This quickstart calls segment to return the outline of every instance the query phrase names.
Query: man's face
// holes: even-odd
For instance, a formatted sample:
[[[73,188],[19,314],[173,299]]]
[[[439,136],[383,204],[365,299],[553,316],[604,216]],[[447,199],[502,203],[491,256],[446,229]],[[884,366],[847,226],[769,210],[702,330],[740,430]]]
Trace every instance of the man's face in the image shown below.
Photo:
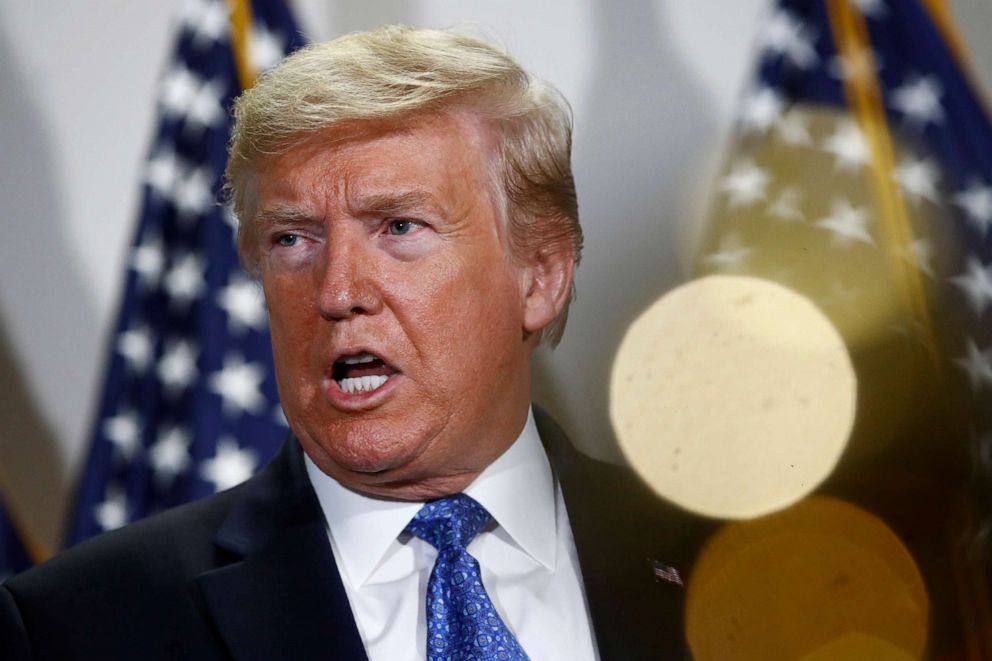
[[[288,152],[265,159],[257,175],[258,213],[254,229],[263,286],[269,313],[279,392],[288,420],[309,455],[324,472],[355,490],[402,498],[427,498],[460,490],[512,442],[525,422],[530,395],[529,369],[531,344],[526,338],[529,270],[512,261],[493,197],[483,132],[467,113],[415,117],[402,124],[367,123],[319,134]]]

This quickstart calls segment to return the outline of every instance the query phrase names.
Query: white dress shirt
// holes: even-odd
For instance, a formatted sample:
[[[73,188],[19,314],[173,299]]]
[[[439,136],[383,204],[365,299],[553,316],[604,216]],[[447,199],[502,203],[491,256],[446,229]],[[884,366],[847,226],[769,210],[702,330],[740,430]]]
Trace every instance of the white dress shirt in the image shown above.
[[[597,653],[572,534],[562,496],[541,443],[531,411],[521,435],[509,449],[481,473],[464,492],[484,506],[495,519],[468,545],[468,551],[480,562],[483,583],[498,613],[533,661],[598,661]],[[332,550],[361,636],[371,661],[423,660],[426,656],[426,588],[438,552],[430,544],[403,531],[424,503],[392,501],[363,495],[345,488],[319,470],[307,456],[306,468],[325,516]]]

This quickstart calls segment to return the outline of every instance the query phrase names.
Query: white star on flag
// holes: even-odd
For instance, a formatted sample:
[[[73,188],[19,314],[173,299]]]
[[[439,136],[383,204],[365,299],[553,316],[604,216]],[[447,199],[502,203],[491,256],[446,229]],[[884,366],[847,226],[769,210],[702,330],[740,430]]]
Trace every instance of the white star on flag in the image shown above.
[[[847,55],[835,55],[829,62],[827,68],[829,75],[836,79],[856,81],[868,79],[881,70],[882,66],[879,56],[870,49],[862,49]]]
[[[177,64],[164,76],[159,95],[159,101],[166,117],[172,119],[184,115],[190,102],[195,96],[201,84],[199,77],[181,64]]]
[[[984,237],[992,224],[992,187],[984,186],[977,182],[972,182],[967,189],[953,196],[953,203],[964,211],[970,223],[975,226],[980,235]]]
[[[99,526],[105,531],[113,530],[124,526],[127,522],[127,500],[126,495],[121,489],[111,486],[107,487],[105,499],[94,508],[94,517]]]
[[[180,9],[178,16],[178,20],[181,26],[186,29],[191,30],[195,29],[200,23],[204,21],[206,16],[211,10],[215,6],[219,5],[223,6],[223,3],[216,0],[185,0]]]
[[[218,125],[225,117],[222,102],[224,87],[220,81],[206,80],[193,73],[182,65],[176,65],[165,77],[160,94],[160,100],[165,116],[171,119],[184,118],[184,129],[200,132],[205,128]]]
[[[152,358],[153,347],[151,335],[146,324],[135,328],[129,329],[121,333],[117,340],[117,350],[124,358],[129,368],[136,373],[143,373],[147,368]]]
[[[256,453],[249,449],[242,449],[231,437],[224,437],[218,441],[216,454],[213,458],[203,461],[200,467],[200,475],[203,480],[213,483],[216,491],[221,491],[237,485],[249,478],[252,474],[259,461]]]
[[[156,286],[164,268],[165,260],[164,245],[158,236],[147,237],[134,249],[131,260],[131,268],[137,273],[140,284],[147,289]]]
[[[939,198],[937,187],[937,182],[940,176],[939,168],[931,159],[927,158],[916,160],[908,158],[901,161],[894,174],[895,179],[912,202],[916,204],[922,197],[934,203],[939,203]]]
[[[734,163],[729,174],[722,181],[721,190],[728,195],[730,207],[746,206],[765,199],[766,195],[765,189],[769,182],[769,175],[749,158],[743,158]]]
[[[867,210],[861,207],[852,207],[848,200],[839,198],[834,200],[831,205],[831,215],[817,221],[815,225],[832,233],[834,241],[840,245],[844,246],[849,244],[853,241],[858,241],[874,246],[874,241],[867,229],[869,219]]]
[[[149,159],[144,172],[144,180],[158,197],[165,199],[171,199],[176,185],[180,177],[181,165],[174,151],[168,148],[161,148]]]
[[[218,81],[207,81],[200,86],[190,103],[186,113],[187,119],[183,129],[201,131],[207,127],[215,126],[224,119],[224,111],[221,103],[224,90],[222,84]]]
[[[923,273],[932,278],[935,276],[932,267],[932,258],[933,254],[932,245],[928,239],[922,238],[918,238],[913,240],[909,246],[903,246],[897,249],[897,254],[914,266]]]
[[[992,303],[992,263],[984,265],[975,257],[969,257],[966,264],[966,273],[950,278],[951,282],[960,288],[968,298],[970,304],[976,315],[980,317]]]
[[[786,144],[794,146],[808,146],[812,144],[812,138],[809,131],[809,122],[807,116],[797,109],[793,108],[783,116],[781,118],[776,125],[775,129],[777,134]]]
[[[256,24],[250,38],[250,57],[253,64],[259,71],[265,71],[273,67],[284,58],[284,42],[280,35],[269,30],[260,24]]]
[[[941,123],[944,119],[944,112],[940,100],[942,89],[940,84],[934,76],[927,76],[918,78],[895,89],[891,95],[891,103],[892,107],[902,113],[911,124],[921,128],[929,123]]]
[[[155,443],[149,450],[149,461],[158,478],[163,481],[167,482],[172,480],[189,466],[191,460],[188,452],[191,442],[190,434],[181,427],[171,427],[164,432],[160,433]]]
[[[744,246],[740,236],[735,233],[730,233],[721,237],[717,251],[709,255],[704,259],[707,263],[722,271],[725,271],[737,268],[744,262],[753,251],[751,249]]]
[[[956,363],[968,373],[972,389],[976,391],[984,385],[992,386],[992,347],[980,350],[971,337],[967,339],[967,354],[961,358],[955,359]]]
[[[794,65],[803,69],[807,69],[816,63],[818,58],[812,43],[813,39],[806,26],[787,11],[777,9],[766,20],[758,38],[759,47],[774,56],[783,56]]]
[[[128,410],[104,420],[104,433],[108,440],[112,442],[122,457],[126,460],[131,459],[137,451],[141,429],[137,412],[133,410]]]
[[[825,299],[825,303],[829,304],[842,309],[846,312],[860,313],[857,303],[864,295],[864,291],[862,287],[849,286],[837,279],[832,279],[830,283],[829,292],[829,296]]]
[[[768,213],[776,219],[788,222],[793,221],[801,221],[806,219],[801,207],[802,194],[800,190],[794,187],[790,187],[783,190],[772,202],[769,206]]]
[[[881,18],[887,14],[887,8],[883,0],[852,0],[862,14],[871,18]]]
[[[228,313],[228,329],[233,333],[241,333],[250,328],[260,331],[264,330],[266,326],[266,314],[262,299],[262,294],[258,284],[240,275],[235,275],[229,284],[218,292],[217,301],[218,305]]]
[[[175,263],[165,276],[165,288],[170,297],[172,302],[181,305],[186,305],[199,297],[205,287],[202,265],[198,257],[192,254],[186,254]]]
[[[182,24],[193,34],[192,43],[196,48],[201,49],[219,40],[227,34],[229,22],[227,3],[205,0],[195,0],[187,3],[181,16]]]
[[[742,129],[746,131],[765,132],[778,120],[781,115],[785,105],[783,99],[776,91],[768,87],[761,87],[750,92],[743,101],[740,118]]]
[[[198,372],[196,365],[197,351],[194,345],[186,340],[173,340],[168,343],[164,354],[159,362],[157,372],[159,378],[168,393],[172,395],[176,395],[193,383],[197,376]]]
[[[223,369],[210,375],[209,382],[210,390],[222,398],[224,411],[229,415],[233,415],[239,412],[256,413],[264,407],[266,401],[260,389],[265,377],[265,371],[259,364],[245,363],[241,356],[232,354],[225,357]]]
[[[186,0],[181,6],[178,16],[179,23],[183,26],[189,29],[193,29],[202,21],[212,5],[219,4],[214,0]]]
[[[853,120],[842,120],[837,123],[835,130],[823,143],[823,149],[835,156],[834,168],[838,170],[849,171],[857,171],[868,163],[871,155],[868,144],[859,126]]]
[[[212,174],[208,168],[189,168],[175,184],[172,195],[172,200],[182,220],[189,221],[205,211],[215,201],[211,191]]]

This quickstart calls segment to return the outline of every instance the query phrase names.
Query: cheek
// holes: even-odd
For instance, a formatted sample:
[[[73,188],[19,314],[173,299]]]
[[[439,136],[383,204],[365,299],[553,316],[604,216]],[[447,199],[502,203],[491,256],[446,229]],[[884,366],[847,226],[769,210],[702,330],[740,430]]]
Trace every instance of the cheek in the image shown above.
[[[417,325],[422,339],[426,339],[440,352],[452,355],[470,353],[480,354],[487,360],[507,344],[518,340],[522,333],[522,297],[516,272],[509,268],[500,260],[455,262],[436,269],[419,280],[420,284],[405,302],[408,310],[416,310]]]
[[[297,278],[282,275],[276,276],[268,273],[263,276],[263,289],[268,313],[273,352],[276,359],[276,366],[296,361],[293,354],[294,349],[301,349],[307,345],[300,341],[300,337],[311,333],[311,327],[317,315],[313,314],[313,302],[310,298],[309,289]]]

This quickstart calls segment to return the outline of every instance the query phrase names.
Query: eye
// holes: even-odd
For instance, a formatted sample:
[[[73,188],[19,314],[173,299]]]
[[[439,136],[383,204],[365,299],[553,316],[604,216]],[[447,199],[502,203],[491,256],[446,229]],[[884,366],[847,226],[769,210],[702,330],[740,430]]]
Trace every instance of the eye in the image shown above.
[[[295,234],[282,234],[277,236],[275,240],[276,244],[282,247],[289,247],[294,246],[298,242],[299,236]]]
[[[398,236],[407,234],[414,229],[417,224],[413,221],[405,219],[396,220],[390,221],[388,225],[388,234]]]

